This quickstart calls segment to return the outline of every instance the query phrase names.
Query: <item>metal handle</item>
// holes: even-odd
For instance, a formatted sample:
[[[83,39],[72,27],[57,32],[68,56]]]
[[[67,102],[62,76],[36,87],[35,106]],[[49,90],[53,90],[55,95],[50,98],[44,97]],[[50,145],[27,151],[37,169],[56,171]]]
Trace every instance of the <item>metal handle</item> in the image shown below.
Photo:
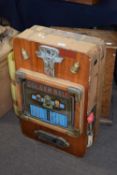
[[[61,137],[59,137],[53,134],[40,130],[35,130],[35,135],[36,133],[37,137],[43,141],[45,141],[54,145],[62,148],[69,147],[70,145],[66,140]]]

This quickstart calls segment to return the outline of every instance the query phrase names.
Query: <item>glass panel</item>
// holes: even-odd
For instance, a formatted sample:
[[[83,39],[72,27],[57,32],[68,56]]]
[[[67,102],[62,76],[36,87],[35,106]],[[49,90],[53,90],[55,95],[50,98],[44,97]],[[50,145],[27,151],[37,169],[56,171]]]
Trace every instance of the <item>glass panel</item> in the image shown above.
[[[22,82],[23,95],[24,113],[25,114],[29,116],[56,126],[67,128],[71,128],[73,127],[74,115],[74,96],[71,96],[68,92],[53,88],[54,87],[49,87],[45,85],[37,83],[27,80],[26,80]]]

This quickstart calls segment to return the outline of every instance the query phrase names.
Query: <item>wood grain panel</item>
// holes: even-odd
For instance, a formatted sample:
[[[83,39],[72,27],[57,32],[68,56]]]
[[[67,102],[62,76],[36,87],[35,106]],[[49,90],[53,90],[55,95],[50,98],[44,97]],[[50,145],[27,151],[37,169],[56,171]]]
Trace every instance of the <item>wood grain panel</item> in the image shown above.
[[[20,119],[22,120],[20,120],[22,131],[25,135],[33,139],[37,139],[35,140],[43,141],[39,139],[38,138],[35,133],[36,130],[41,130],[45,131],[49,133],[55,134],[55,135],[63,138],[68,142],[70,143],[70,146],[65,148],[61,148],[62,150],[70,153],[75,155],[76,156],[80,156],[80,157],[84,156],[84,155],[86,152],[87,139],[86,135],[81,135],[81,136],[77,138],[77,137],[75,138],[74,136],[74,138],[64,133],[64,134],[51,129],[46,127],[44,127],[38,124],[35,123],[37,122],[25,120]],[[51,144],[49,145],[53,146],[53,144]],[[47,142],[46,143],[47,145]]]
[[[71,2],[84,4],[91,5],[95,4],[99,2],[99,0],[64,0],[70,2]]]
[[[102,117],[105,118],[109,118],[110,114],[110,110],[112,95],[112,88],[113,76],[114,68],[115,58],[116,50],[112,48],[107,48],[105,64],[104,73],[104,84],[103,89],[102,104]]]
[[[62,49],[56,48],[60,50],[60,56],[64,58],[63,59],[62,63],[56,63],[55,66],[55,77],[58,78],[59,78],[72,81],[73,82],[79,83],[87,87],[88,88],[89,67],[89,60],[88,56],[82,53],[77,53],[73,51]],[[32,42],[26,41],[28,40],[20,39],[16,38],[14,41],[14,49],[15,47],[14,53],[16,65],[16,69],[23,68],[31,70],[37,72],[44,73],[44,64],[42,59],[37,57],[36,53],[39,49],[40,44],[38,43]],[[79,71],[75,74],[71,73],[71,66],[78,61],[80,65],[80,67]],[[26,50],[29,56],[29,59],[25,60],[24,60],[22,56],[21,51],[22,48]]]
[[[32,57],[31,46],[30,42],[27,42],[27,41],[23,39],[21,40],[17,38],[15,38],[13,44],[15,49],[14,51],[14,55],[16,67],[16,69],[18,69],[22,67],[23,68],[31,69],[32,67]],[[26,49],[25,50],[29,56],[29,59],[25,60],[24,59],[22,55],[22,49]]]

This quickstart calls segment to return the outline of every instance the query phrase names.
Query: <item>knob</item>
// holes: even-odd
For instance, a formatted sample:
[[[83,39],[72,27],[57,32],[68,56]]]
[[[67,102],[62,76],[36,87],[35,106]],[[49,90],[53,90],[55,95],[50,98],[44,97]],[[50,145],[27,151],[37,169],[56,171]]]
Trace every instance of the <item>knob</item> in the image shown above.
[[[79,71],[80,65],[80,63],[79,62],[75,62],[72,66],[71,69],[71,73],[75,74]]]
[[[21,52],[22,56],[24,60],[25,60],[29,59],[29,55],[27,51],[23,48],[22,47]]]

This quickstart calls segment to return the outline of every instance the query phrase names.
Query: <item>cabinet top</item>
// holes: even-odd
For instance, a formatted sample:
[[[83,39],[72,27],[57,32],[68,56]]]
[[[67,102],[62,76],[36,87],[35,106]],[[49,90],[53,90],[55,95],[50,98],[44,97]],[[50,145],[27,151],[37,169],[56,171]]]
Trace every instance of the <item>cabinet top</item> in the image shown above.
[[[56,29],[52,28],[45,27],[43,26],[38,26],[36,25],[32,27],[28,29],[27,29],[15,37],[17,38],[24,39],[26,40],[35,42],[40,43],[44,45],[48,45],[54,47],[70,50],[77,52],[83,53],[91,57],[96,54],[97,51],[97,55],[101,55],[104,54],[105,45],[103,40],[99,38],[85,35],[72,32],[69,32]]]

